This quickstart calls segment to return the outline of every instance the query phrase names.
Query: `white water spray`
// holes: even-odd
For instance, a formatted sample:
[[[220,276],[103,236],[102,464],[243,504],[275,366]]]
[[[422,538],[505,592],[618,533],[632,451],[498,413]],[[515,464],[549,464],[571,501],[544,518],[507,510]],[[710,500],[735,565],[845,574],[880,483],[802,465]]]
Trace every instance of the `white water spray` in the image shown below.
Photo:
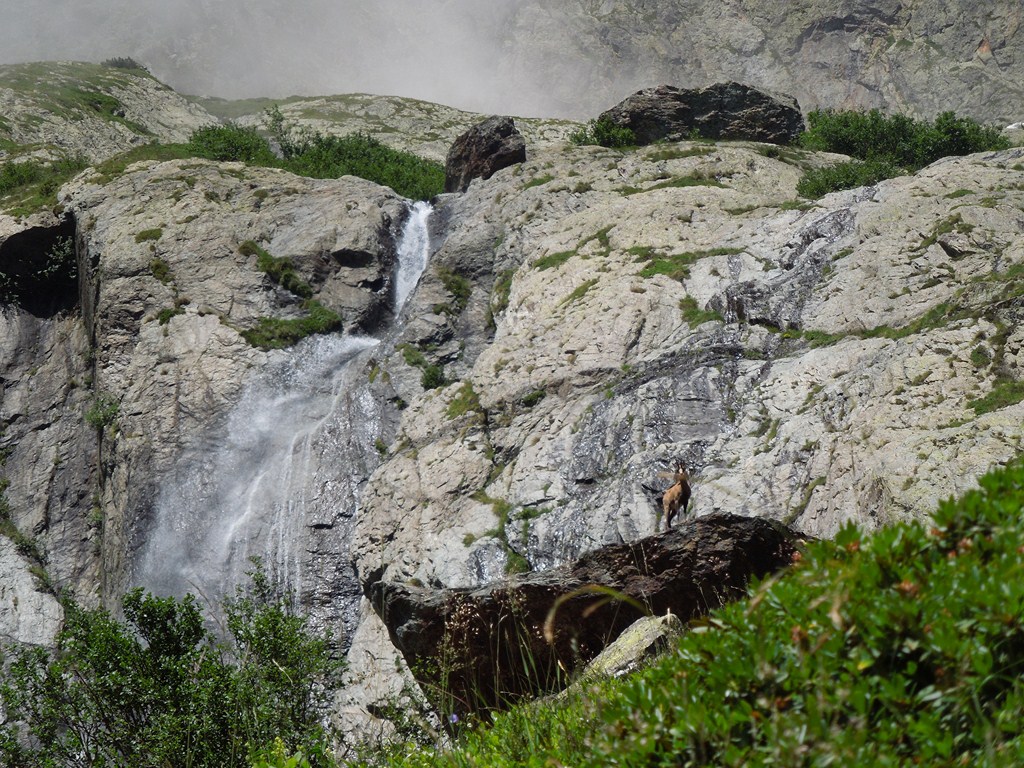
[[[395,282],[394,301],[394,309],[397,316],[416,286],[426,267],[430,254],[430,245],[428,221],[433,209],[428,202],[420,201],[413,205],[404,227],[400,242],[399,265]]]
[[[359,590],[347,552],[361,487],[379,461],[374,444],[381,432],[382,407],[371,394],[365,373],[366,360],[379,340],[363,337],[319,336],[304,341],[250,383],[226,419],[185,452],[159,491],[151,524],[134,565],[133,581],[159,594],[199,593],[215,604],[242,581],[256,555],[308,606],[336,602],[339,594],[350,596],[351,608],[326,607],[322,614],[335,618],[354,609]],[[394,309],[397,316],[421,277],[429,257],[428,204],[418,203],[412,209],[399,242]]]

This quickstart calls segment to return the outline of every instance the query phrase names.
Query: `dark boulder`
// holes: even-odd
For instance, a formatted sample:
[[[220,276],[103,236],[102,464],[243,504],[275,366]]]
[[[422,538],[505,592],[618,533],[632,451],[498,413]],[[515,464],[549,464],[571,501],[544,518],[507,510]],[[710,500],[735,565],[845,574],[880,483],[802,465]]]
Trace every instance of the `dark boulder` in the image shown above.
[[[670,612],[686,621],[744,595],[750,578],[763,576],[790,564],[796,551],[796,536],[781,524],[760,519],[715,514],[686,523],[667,532],[630,544],[607,547],[589,554],[573,564],[548,571],[527,574],[475,590],[432,590],[401,584],[375,583],[366,592],[414,674],[442,716],[466,714],[507,705],[518,699],[559,689],[575,671],[590,661],[646,611],[658,616]]]
[[[603,114],[598,118],[632,130],[640,146],[661,140],[680,141],[697,134],[705,139],[747,140],[780,144],[789,144],[804,130],[804,122],[798,103],[791,97],[773,94],[735,82],[727,82],[700,89],[682,89],[666,85],[639,91]]]
[[[477,178],[486,179],[501,169],[526,161],[526,147],[525,140],[516,127],[511,117],[493,116],[471,128],[455,140],[447,154],[445,170],[445,192],[463,192],[467,190],[472,180]]]

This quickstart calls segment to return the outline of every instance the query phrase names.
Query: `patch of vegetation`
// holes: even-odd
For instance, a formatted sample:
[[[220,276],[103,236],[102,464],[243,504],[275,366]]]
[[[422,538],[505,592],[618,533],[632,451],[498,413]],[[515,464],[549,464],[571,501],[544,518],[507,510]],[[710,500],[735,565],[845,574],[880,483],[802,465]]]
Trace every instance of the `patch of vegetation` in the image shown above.
[[[40,587],[49,592],[53,592],[52,585],[45,569],[45,556],[37,541],[32,537],[26,534],[15,525],[10,504],[5,494],[11,482],[7,479],[3,478],[0,481],[0,535],[10,540],[14,545],[19,554],[28,559],[31,563],[30,571],[36,575]],[[0,467],[6,461],[6,454],[0,454]],[[0,702],[2,702],[2,688],[0,688]],[[2,731],[0,731],[0,743],[2,743]],[[0,749],[0,757],[4,753]]]
[[[65,620],[53,651],[35,646],[11,650],[9,667],[5,665],[0,696],[7,717],[0,732],[0,764],[28,768],[55,768],[74,765],[158,767],[175,765],[214,768],[245,768],[271,754],[275,739],[282,739],[304,754],[305,765],[322,768],[332,765],[328,736],[320,721],[340,665],[332,659],[329,641],[312,633],[305,618],[296,613],[292,595],[280,595],[260,569],[251,573],[252,586],[221,602],[226,638],[221,640],[210,632],[195,598],[160,598],[136,589],[123,596],[123,621],[102,609],[87,609],[65,599]],[[20,741],[10,723],[24,720],[32,742]]]
[[[286,125],[278,109],[268,111],[272,134],[280,145],[283,155],[282,167],[294,173],[315,178],[335,178],[345,175],[354,175],[389,187],[404,197],[417,200],[427,200],[443,192],[445,172],[442,165],[407,152],[391,149],[372,136],[359,132],[340,137],[308,132],[296,133]]]
[[[509,269],[502,272],[496,277],[493,288],[490,305],[492,315],[499,314],[508,308],[510,295],[515,269]]]
[[[548,254],[533,262],[532,266],[536,269],[543,271],[559,267],[577,254],[577,250],[565,251]]]
[[[190,153],[194,156],[216,161],[233,161],[256,165],[275,165],[277,161],[268,141],[254,129],[232,125],[203,127],[193,132],[187,145]]]
[[[864,186],[871,186],[883,180],[904,174],[904,170],[885,159],[861,161],[855,160],[836,164],[806,171],[797,184],[797,193],[803,197],[816,199],[832,192]]]
[[[28,160],[7,162],[0,164],[0,196],[4,209],[13,216],[25,216],[43,209],[51,209],[57,204],[56,195],[62,185],[88,166],[87,160],[79,157],[67,157],[47,162],[32,159]]]
[[[430,363],[422,350],[410,344],[402,344],[398,348],[407,364],[421,369],[421,385],[426,391],[439,388],[447,384],[443,366]]]
[[[452,302],[433,306],[434,314],[448,314],[454,316],[458,316],[465,310],[472,292],[472,282],[448,267],[437,267],[436,272],[445,289],[452,297]]]
[[[480,404],[479,397],[470,381],[464,381],[447,407],[446,412],[448,418],[454,419],[471,412],[478,413],[482,413],[482,408]]]
[[[268,276],[272,282],[298,296],[309,299],[313,296],[313,290],[310,285],[303,280],[295,269],[294,262],[285,257],[275,257],[250,239],[240,243],[238,250],[243,256],[257,256],[257,268]]]
[[[131,57],[112,57],[101,62],[102,66],[127,70],[134,70],[142,73],[149,74],[149,70],[143,65],[138,62]]]
[[[162,283],[167,284],[173,280],[173,276],[167,261],[159,257],[154,257],[150,263],[150,270],[154,277]]]
[[[547,391],[542,388],[532,391],[521,398],[520,401],[521,405],[525,408],[531,408],[538,404],[546,397]]]
[[[98,430],[101,430],[114,423],[119,413],[120,402],[114,397],[110,395],[99,395],[85,412],[84,416],[85,422]]]
[[[988,394],[983,397],[969,401],[967,406],[974,410],[977,416],[998,410],[1024,401],[1024,381],[1008,379],[998,379]]]
[[[798,193],[806,197],[818,197],[829,192],[876,183],[882,179],[913,172],[941,158],[1009,148],[1010,144],[997,128],[984,126],[968,118],[960,118],[950,111],[938,116],[934,122],[917,120],[904,115],[883,115],[878,109],[867,112],[850,111],[816,110],[808,115],[808,129],[800,138],[801,145],[807,149],[840,153],[851,156],[855,161],[826,168],[808,171],[798,186]]]
[[[600,278],[593,278],[586,281],[576,288],[560,302],[559,306],[565,306],[576,302],[583,298],[592,288],[598,284]]]
[[[534,178],[526,182],[523,186],[524,190],[544,185],[554,180],[555,176],[549,174]]]
[[[162,228],[151,228],[138,232],[134,238],[136,243],[140,243],[159,240],[162,236],[163,232]]]
[[[308,314],[304,317],[284,319],[266,317],[260,318],[255,328],[244,330],[240,333],[250,345],[266,350],[284,348],[292,346],[310,335],[330,333],[341,329],[344,321],[339,314],[325,307],[315,300],[307,299],[301,305]]]
[[[743,253],[743,249],[728,247],[721,247],[712,249],[674,254],[659,255],[655,250],[634,250],[637,256],[636,262],[646,264],[637,274],[642,277],[648,278],[661,274],[681,282],[690,277],[689,269],[696,261],[708,257]]]
[[[694,623],[678,644],[649,667],[624,679],[599,681],[568,696],[521,706],[464,732],[453,747],[435,750],[408,745],[384,762],[391,766],[462,766],[581,765],[670,766],[884,765],[902,768],[917,765],[1016,765],[1024,748],[1024,624],[1024,583],[1018,578],[1024,530],[1018,511],[1024,506],[1024,464],[1020,460],[981,479],[981,489],[940,505],[932,524],[899,524],[869,536],[849,525],[833,541],[811,543],[790,571],[753,587],[749,599],[726,607]]]
[[[702,308],[694,298],[690,296],[686,296],[679,300],[679,307],[683,315],[683,319],[689,324],[691,328],[695,328],[704,323],[713,321],[716,322],[724,322],[723,316],[717,311]]]
[[[587,125],[570,134],[569,141],[576,145],[598,145],[610,148],[624,148],[636,146],[637,142],[635,135],[631,129],[616,124],[606,118],[589,121]]]
[[[699,172],[688,176],[671,178],[649,187],[643,188],[628,186],[619,188],[617,191],[625,197],[636,195],[663,189],[676,188],[683,188],[699,186],[725,188],[723,184],[715,177]]]
[[[653,150],[647,154],[647,159],[654,162],[705,156],[716,151],[711,147],[701,146],[687,148],[675,147],[664,147]]]
[[[159,325],[167,325],[173,317],[185,314],[184,306],[177,305],[172,308],[164,308],[158,313],[157,318]]]

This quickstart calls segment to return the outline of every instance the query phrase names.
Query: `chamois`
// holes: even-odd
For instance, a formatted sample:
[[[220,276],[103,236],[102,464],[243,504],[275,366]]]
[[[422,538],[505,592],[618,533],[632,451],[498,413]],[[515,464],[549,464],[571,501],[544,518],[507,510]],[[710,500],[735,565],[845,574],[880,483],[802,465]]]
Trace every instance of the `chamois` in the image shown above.
[[[685,466],[682,462],[677,462],[675,473],[659,473],[659,477],[665,477],[673,480],[674,484],[665,491],[662,499],[663,515],[665,519],[666,531],[670,528],[673,520],[682,506],[684,516],[687,512],[691,491],[688,481],[689,477]]]

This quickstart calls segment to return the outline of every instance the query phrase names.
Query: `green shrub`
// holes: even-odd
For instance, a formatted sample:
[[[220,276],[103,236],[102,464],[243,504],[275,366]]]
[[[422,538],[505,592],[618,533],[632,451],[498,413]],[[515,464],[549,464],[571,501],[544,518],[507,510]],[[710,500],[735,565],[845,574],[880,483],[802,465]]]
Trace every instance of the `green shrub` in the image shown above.
[[[903,174],[903,169],[886,160],[853,160],[806,171],[797,184],[797,193],[803,197],[815,199],[832,192],[864,186],[874,185],[883,180]]]
[[[12,650],[13,661],[4,674],[0,694],[8,719],[0,732],[0,764],[25,768],[63,768],[67,766],[133,766],[137,768],[248,766],[252,745],[273,744],[275,737],[298,748],[309,762],[295,764],[328,767],[327,738],[320,721],[328,689],[323,683],[332,679],[339,666],[331,660],[327,641],[312,634],[305,619],[295,613],[290,596],[279,596],[259,568],[252,575],[252,588],[222,602],[228,637],[222,643],[209,632],[195,598],[159,598],[136,589],[124,596],[122,622],[103,609],[86,609],[68,602],[64,626],[57,638],[54,653],[40,647]],[[22,720],[33,740],[20,746],[9,723]]]
[[[189,151],[197,157],[218,161],[234,161],[260,165],[274,165],[277,160],[271,149],[267,139],[259,135],[255,129],[231,125],[203,127],[193,132],[188,143]]]
[[[87,423],[97,429],[100,430],[112,424],[116,419],[119,412],[120,405],[117,399],[109,395],[98,395],[83,417]]]
[[[943,157],[1004,149],[1010,146],[1009,141],[994,127],[983,126],[968,118],[959,118],[952,112],[941,113],[934,122],[917,120],[904,115],[883,115],[878,109],[867,112],[820,110],[808,114],[808,129],[800,138],[801,145],[808,149],[846,154],[866,164],[841,164],[848,166],[825,178],[820,177],[827,169],[809,172],[816,180],[807,184],[801,194],[814,198],[826,192],[868,184],[906,172],[913,172]]]
[[[428,364],[422,368],[421,385],[425,391],[439,388],[447,384],[447,380],[445,375],[443,365]]]
[[[606,118],[590,120],[587,126],[572,133],[569,138],[570,142],[577,145],[598,145],[610,148],[622,148],[636,146],[636,137],[632,130],[626,127],[618,125]]]
[[[294,173],[315,178],[335,178],[345,175],[354,175],[389,187],[399,194],[409,199],[426,200],[442,193],[444,189],[444,168],[440,164],[409,153],[389,148],[370,135],[363,133],[354,133],[343,137],[308,134],[288,144],[283,163],[284,168]]]

